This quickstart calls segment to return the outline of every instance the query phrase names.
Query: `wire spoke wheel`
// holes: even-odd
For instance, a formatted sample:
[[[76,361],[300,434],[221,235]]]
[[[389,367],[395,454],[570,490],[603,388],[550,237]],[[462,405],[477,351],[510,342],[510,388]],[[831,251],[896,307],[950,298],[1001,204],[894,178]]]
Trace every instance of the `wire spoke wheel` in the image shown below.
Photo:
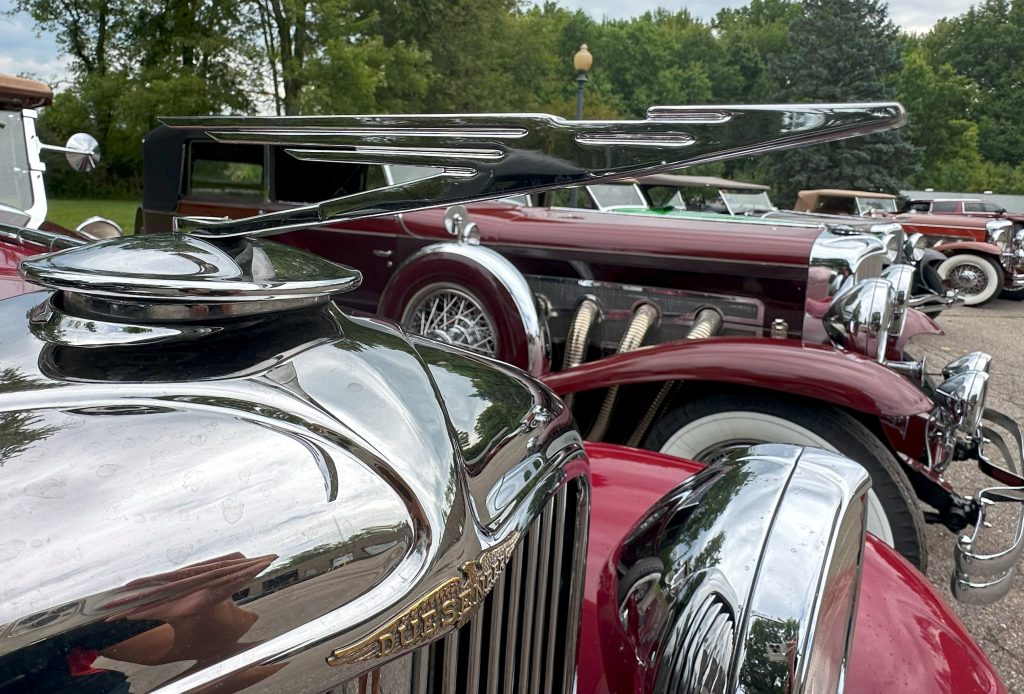
[[[988,283],[987,278],[978,268],[971,264],[963,264],[955,267],[950,274],[950,279],[954,287],[965,294],[976,295],[984,291]]]
[[[1003,270],[997,263],[985,257],[967,253],[952,255],[937,267],[937,273],[956,290],[967,306],[974,306],[984,304],[999,294],[1003,283]]]
[[[447,344],[457,345],[488,356],[495,356],[497,349],[496,333],[493,321],[476,297],[461,289],[451,285],[433,285],[418,293],[409,304],[403,317],[402,324],[406,330]]]

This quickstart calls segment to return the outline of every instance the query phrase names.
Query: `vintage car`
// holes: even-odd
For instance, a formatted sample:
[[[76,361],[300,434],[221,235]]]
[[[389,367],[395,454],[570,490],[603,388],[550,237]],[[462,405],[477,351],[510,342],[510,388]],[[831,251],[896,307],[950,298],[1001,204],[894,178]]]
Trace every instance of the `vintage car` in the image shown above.
[[[1024,214],[1011,212],[996,203],[974,198],[910,198],[905,201],[900,211],[906,213],[948,214],[962,216],[988,218],[1003,218],[1011,220],[1017,229],[1024,225]]]
[[[0,74],[0,223],[35,229],[41,228],[85,239],[109,238],[122,235],[122,231],[117,223],[99,216],[90,217],[79,224],[74,231],[64,229],[46,219],[48,206],[43,177],[46,167],[40,155],[48,151],[64,153],[68,163],[75,170],[85,172],[93,170],[100,160],[97,140],[86,133],[78,133],[72,136],[63,147],[41,143],[36,133],[35,123],[38,109],[52,103],[52,92],[48,85],[37,81]]]
[[[1001,295],[1006,298],[1024,298],[1024,228],[1017,228],[1011,219],[960,216],[953,214],[925,214],[916,212],[896,214],[896,196],[887,196],[886,209],[877,208],[876,214],[884,214],[888,219],[899,222],[907,233],[923,235],[930,247],[944,255],[946,259],[938,266],[937,271],[969,306],[979,306]],[[849,208],[862,198],[876,200],[883,194],[858,191],[800,191],[797,209],[839,211],[842,207]],[[840,201],[846,195],[846,204]]]
[[[955,460],[978,460],[990,358],[984,354],[951,361],[939,384],[927,379],[921,361],[904,357],[906,343],[913,335],[939,333],[941,328],[908,305],[914,270],[902,264],[883,270],[886,254],[880,240],[850,232],[849,227],[780,223],[759,244],[750,243],[751,225],[729,219],[686,226],[679,220],[522,205],[523,191],[507,190],[509,201],[479,202],[448,216],[441,209],[411,210],[356,220],[333,219],[280,234],[279,240],[360,269],[362,285],[338,298],[341,305],[398,321],[408,331],[469,348],[538,374],[567,399],[589,440],[635,445],[702,461],[714,460],[740,442],[782,442],[831,448],[864,464],[873,477],[868,528],[920,567],[927,564],[924,526],[927,519],[959,532],[976,517],[980,502],[957,493],[941,474]],[[172,126],[153,130],[144,140],[145,182],[139,235],[171,231],[180,215],[235,219],[263,212],[266,222],[342,194],[373,196],[387,182],[433,190],[449,175],[443,169],[423,180],[408,164],[436,164],[442,153],[399,161],[381,156],[334,161],[347,151],[318,131],[319,120],[213,119],[167,119]],[[1018,425],[994,412],[1017,459]],[[554,176],[545,183],[565,187],[575,181]]]
[[[0,689],[6,691],[173,692],[530,693],[946,691],[1001,694],[1007,690],[976,643],[917,571],[866,531],[870,480],[862,467],[830,451],[782,445],[739,446],[710,467],[659,454],[582,440],[568,409],[552,391],[521,371],[470,351],[407,333],[391,321],[346,314],[329,299],[359,285],[359,272],[261,237],[342,217],[351,219],[532,189],[570,175],[609,176],[712,150],[693,112],[660,109],[656,122],[594,124],[537,116],[349,117],[330,130],[357,145],[345,155],[431,156],[442,133],[453,172],[437,185],[401,185],[229,224],[194,218],[177,220],[190,233],[110,239],[21,261],[24,278],[48,289],[0,301],[0,409],[6,437],[0,464],[6,507],[0,568]],[[977,556],[961,547],[956,592],[969,600],[992,599],[1001,591],[982,578],[1006,571],[1006,556]],[[651,152],[642,135],[669,128],[688,133],[687,149]],[[838,109],[846,128],[871,130],[880,107]],[[509,139],[487,159],[467,132]],[[583,161],[567,172],[567,151]],[[587,144],[576,151],[565,135]]]
[[[926,248],[922,234],[907,235],[899,224],[891,220],[781,211],[772,205],[767,195],[768,186],[706,176],[689,176],[674,174],[655,174],[571,189],[558,189],[530,198],[529,204],[562,208],[597,210],[602,212],[662,216],[685,220],[684,225],[713,231],[727,214],[735,224],[747,224],[751,234],[750,243],[759,243],[762,238],[774,236],[780,226],[841,229],[846,234],[866,234],[880,239],[885,247],[887,265],[898,263],[914,267],[909,305],[934,318],[958,299],[938,274],[937,268],[946,258],[941,253]]]
[[[798,212],[866,216],[881,214],[896,214],[898,196],[880,192],[837,189],[800,190],[793,209]]]

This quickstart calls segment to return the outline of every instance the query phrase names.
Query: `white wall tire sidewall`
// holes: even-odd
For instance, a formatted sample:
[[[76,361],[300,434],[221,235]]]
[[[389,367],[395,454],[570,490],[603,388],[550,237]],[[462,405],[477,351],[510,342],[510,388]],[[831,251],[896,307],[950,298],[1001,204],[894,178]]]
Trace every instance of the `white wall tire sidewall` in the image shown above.
[[[747,411],[735,411],[707,415],[685,425],[672,434],[658,452],[682,458],[690,459],[720,442],[732,440],[747,440],[810,446],[840,453],[833,445],[814,432],[791,421],[763,413]],[[895,544],[890,523],[879,499],[873,489],[868,493],[868,504],[867,531],[891,547]]]
[[[962,253],[949,257],[938,266],[937,271],[940,277],[945,280],[953,269],[961,265],[967,264],[977,268],[988,278],[989,284],[983,292],[975,295],[962,295],[965,305],[970,306],[983,304],[998,295],[1002,289],[1003,279],[1001,272],[997,269],[994,263],[983,257],[972,254]]]

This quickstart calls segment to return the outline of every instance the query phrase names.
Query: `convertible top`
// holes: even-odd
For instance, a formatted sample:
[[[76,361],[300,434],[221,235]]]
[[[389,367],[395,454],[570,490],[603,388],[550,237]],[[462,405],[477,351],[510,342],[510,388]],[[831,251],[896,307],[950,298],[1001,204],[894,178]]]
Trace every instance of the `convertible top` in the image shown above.
[[[14,110],[38,108],[48,105],[52,102],[52,91],[48,85],[42,82],[29,79],[0,74],[0,109],[7,110]]]

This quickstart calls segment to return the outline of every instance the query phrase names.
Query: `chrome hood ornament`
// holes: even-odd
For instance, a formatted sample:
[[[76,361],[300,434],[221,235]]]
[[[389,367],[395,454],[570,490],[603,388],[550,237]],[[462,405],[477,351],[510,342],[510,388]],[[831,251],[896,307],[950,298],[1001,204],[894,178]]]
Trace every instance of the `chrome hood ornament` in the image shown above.
[[[675,170],[697,164],[765,153],[889,130],[906,124],[906,113],[899,103],[846,104],[663,106],[650,108],[644,121],[570,121],[546,114],[252,117],[178,117],[161,119],[168,126],[206,129],[209,136],[220,142],[287,146],[287,152],[298,159],[352,163],[417,165],[442,168],[441,174],[285,211],[236,220],[184,217],[177,219],[177,230],[209,238],[268,235],[337,220],[349,220],[478,201],[547,189]]]

